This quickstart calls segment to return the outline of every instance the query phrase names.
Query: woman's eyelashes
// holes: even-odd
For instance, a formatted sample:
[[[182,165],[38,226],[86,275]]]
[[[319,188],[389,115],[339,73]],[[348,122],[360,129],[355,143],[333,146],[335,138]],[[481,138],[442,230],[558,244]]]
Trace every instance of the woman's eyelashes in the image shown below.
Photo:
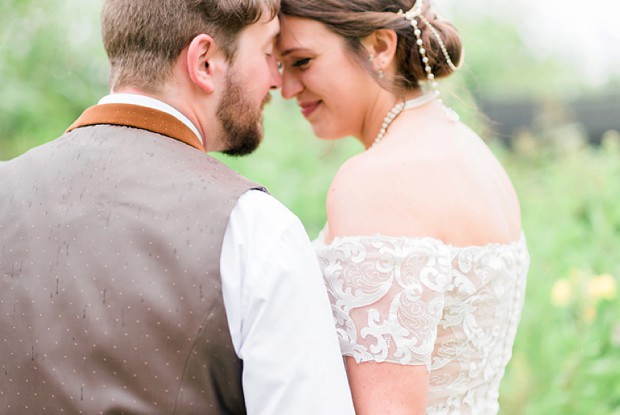
[[[294,60],[291,66],[297,68],[302,68],[306,66],[310,63],[311,59],[312,58],[302,58],[300,59]]]

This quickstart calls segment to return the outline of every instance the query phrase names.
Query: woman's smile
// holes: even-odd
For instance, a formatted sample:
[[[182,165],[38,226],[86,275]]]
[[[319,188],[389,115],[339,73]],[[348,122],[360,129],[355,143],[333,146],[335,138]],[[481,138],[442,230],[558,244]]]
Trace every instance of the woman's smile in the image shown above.
[[[322,103],[323,102],[319,100],[317,101],[310,101],[301,103],[301,101],[299,104],[302,114],[308,119],[310,116],[312,114],[317,110]]]

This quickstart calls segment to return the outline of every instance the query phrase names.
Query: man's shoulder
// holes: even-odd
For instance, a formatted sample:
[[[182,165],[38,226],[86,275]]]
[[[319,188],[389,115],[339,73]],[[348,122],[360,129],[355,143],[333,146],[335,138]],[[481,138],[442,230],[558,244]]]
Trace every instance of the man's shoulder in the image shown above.
[[[242,194],[231,212],[228,231],[239,240],[253,241],[259,244],[253,248],[259,251],[269,251],[274,244],[290,244],[294,246],[305,246],[310,249],[310,240],[303,224],[299,218],[283,204],[270,194],[254,190],[250,190]]]
[[[215,181],[225,186],[232,186],[250,190],[250,189],[259,190],[263,193],[267,192],[265,187],[244,176],[221,161],[206,153],[198,153],[200,163],[197,167],[199,176],[205,179],[207,178]]]
[[[171,175],[176,180],[192,182],[192,187],[199,194],[201,189],[225,189],[239,195],[249,189],[266,190],[263,186],[249,179],[214,157],[174,138],[166,137],[154,132],[131,128],[120,129],[119,136],[125,136],[122,142],[123,150],[143,154],[147,153],[151,156],[150,160],[143,157],[142,160],[151,168],[159,165],[160,169],[153,169],[161,175]],[[151,140],[130,139],[126,136],[137,136],[151,137]]]
[[[241,217],[246,221],[256,223],[266,228],[271,228],[274,232],[279,228],[285,229],[294,226],[301,225],[300,219],[281,202],[268,193],[259,189],[250,189],[240,196],[234,209],[237,217]]]

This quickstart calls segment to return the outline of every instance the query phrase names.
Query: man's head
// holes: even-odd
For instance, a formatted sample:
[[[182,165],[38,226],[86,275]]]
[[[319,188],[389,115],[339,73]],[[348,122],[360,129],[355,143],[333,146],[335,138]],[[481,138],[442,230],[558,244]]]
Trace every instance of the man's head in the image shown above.
[[[111,66],[110,84],[113,90],[126,86],[131,86],[147,91],[156,91],[159,85],[170,77],[175,63],[182,51],[197,34],[206,33],[216,40],[227,59],[231,59],[235,54],[238,44],[238,36],[246,27],[259,21],[265,12],[275,16],[279,9],[279,0],[105,0],[101,15],[103,41]]]
[[[274,39],[279,29],[277,18],[280,0],[105,0],[102,11],[102,31],[104,44],[111,66],[110,83],[112,91],[136,91],[156,97],[176,107],[196,124],[206,141],[208,150],[225,151],[232,154],[247,154],[257,146],[262,136],[262,110],[270,89],[279,86],[276,59],[271,56]]]

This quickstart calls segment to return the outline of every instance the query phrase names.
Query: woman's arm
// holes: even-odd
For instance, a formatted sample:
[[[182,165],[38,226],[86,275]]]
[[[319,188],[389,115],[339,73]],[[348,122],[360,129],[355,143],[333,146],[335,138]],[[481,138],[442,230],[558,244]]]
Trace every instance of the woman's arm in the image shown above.
[[[429,373],[424,365],[402,365],[390,363],[363,362],[358,364],[352,357],[346,357],[346,363],[348,376],[353,398],[356,415],[422,415],[426,413],[429,379]]]

